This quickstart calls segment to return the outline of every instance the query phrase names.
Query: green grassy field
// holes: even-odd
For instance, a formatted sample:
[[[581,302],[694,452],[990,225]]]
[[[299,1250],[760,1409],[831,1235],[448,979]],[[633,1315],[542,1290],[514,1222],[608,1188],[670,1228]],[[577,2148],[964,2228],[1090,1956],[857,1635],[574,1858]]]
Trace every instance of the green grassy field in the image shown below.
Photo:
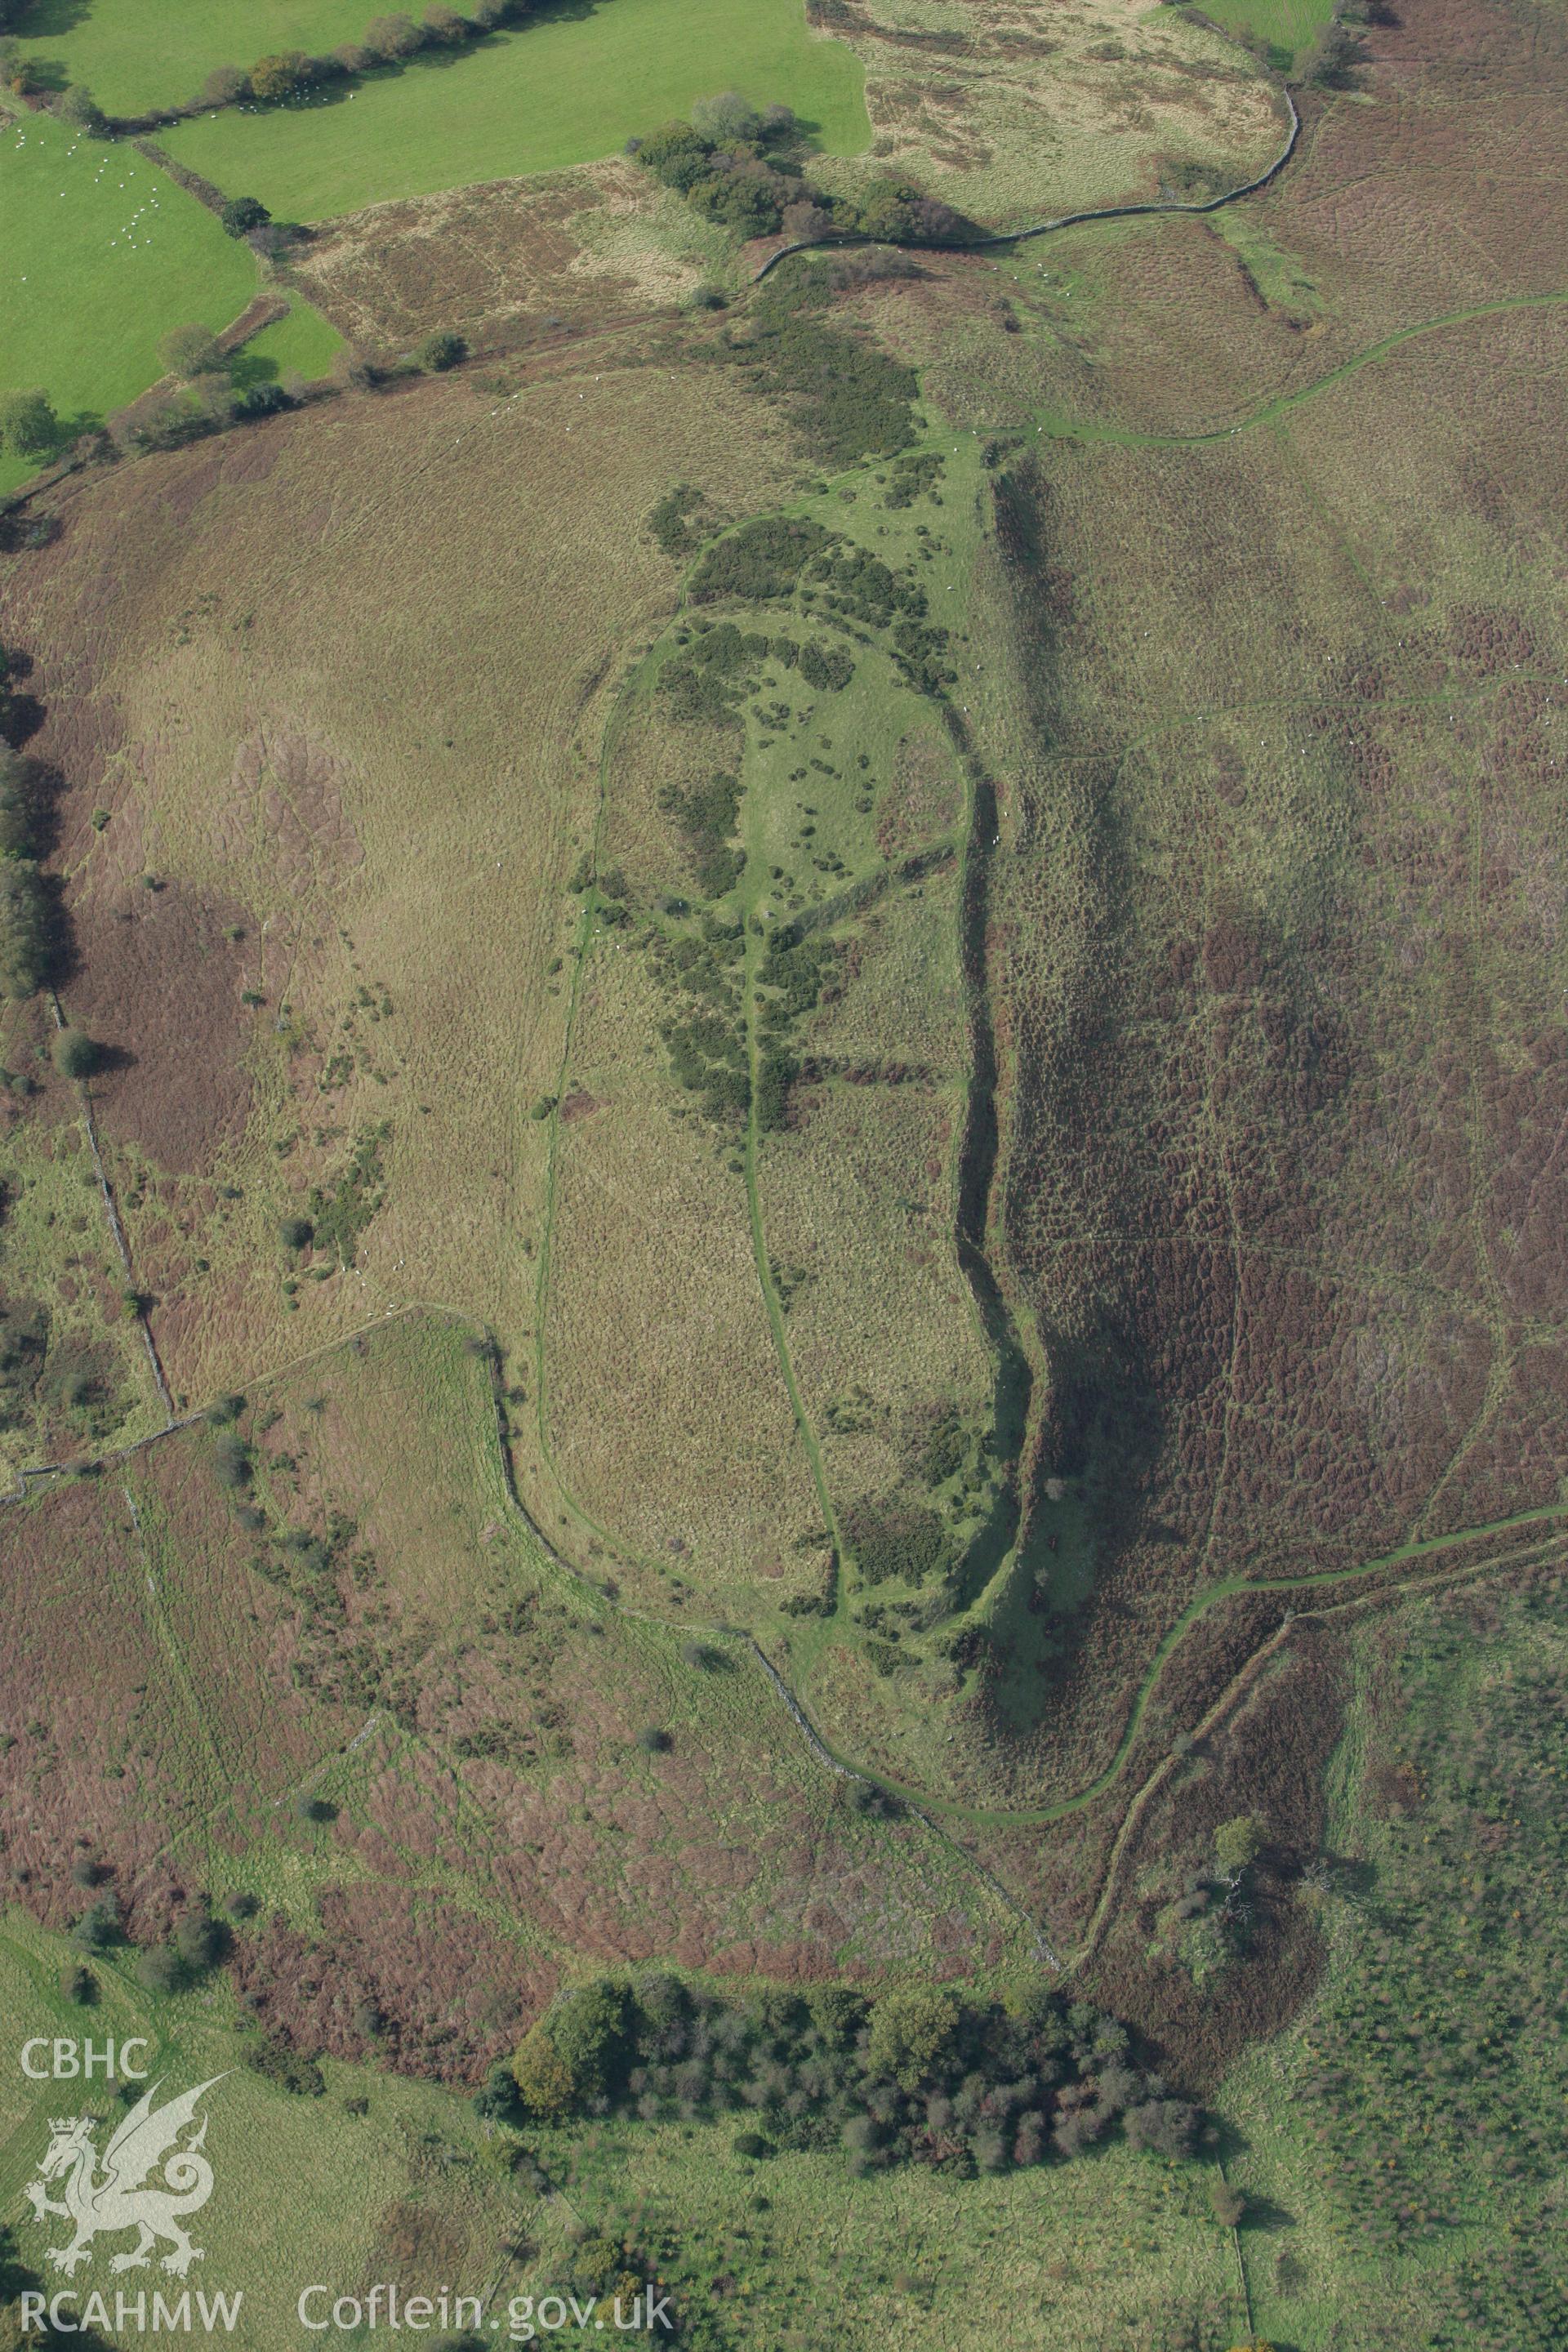
[[[1240,39],[1263,43],[1274,49],[1289,51],[1294,63],[1300,63],[1325,29],[1332,15],[1332,0],[1219,0],[1205,11],[1214,23]],[[1285,71],[1292,70],[1279,57],[1270,60]]]
[[[165,37],[166,19],[143,0],[94,0],[84,9],[67,0],[37,0],[19,29],[27,57],[90,89],[100,106],[114,115],[132,115],[185,101],[196,92],[213,68],[226,65],[248,66],[258,55],[299,48],[316,54],[359,37],[374,10],[366,0],[270,0],[260,14],[229,0],[196,0],[179,8],[177,46]]]
[[[734,85],[756,102],[786,102],[813,125],[826,152],[854,154],[869,141],[862,66],[845,46],[809,36],[798,0],[759,0],[742,15],[722,0],[608,0],[590,16],[541,22],[438,63],[426,60],[305,107],[216,113],[180,126],[166,136],[171,154],[229,191],[257,194],[279,215],[314,220],[458,185],[553,170],[602,157],[712,91]]]
[[[344,340],[328,321],[308,305],[297,300],[287,316],[248,340],[235,367],[236,381],[243,384],[262,380],[279,380],[296,373],[308,382],[326,375]]]
[[[67,425],[96,423],[146,388],[161,373],[155,351],[161,333],[192,320],[219,329],[238,315],[256,289],[256,265],[247,248],[226,236],[214,217],[131,148],[93,142],[45,116],[0,117],[0,215],[6,225],[0,269],[6,331],[0,343],[0,389],[42,384]],[[29,460],[0,457],[0,493],[35,470]]]
[[[540,2209],[540,2252],[529,2282],[538,2293],[565,2267],[574,2217],[613,2240],[629,2234],[656,2256],[687,2342],[725,2352],[816,2352],[818,2347],[919,2347],[919,2352],[1143,2352],[1226,2351],[1247,2333],[1231,2245],[1208,2211],[1209,2171],[1110,2146],[1090,2162],[968,2179],[912,2166],[857,2177],[837,2152],[784,2153],[757,2164],[737,2156],[731,2122],[647,2127],[615,2121],[539,2136],[547,2171],[567,2182],[563,2196]]]

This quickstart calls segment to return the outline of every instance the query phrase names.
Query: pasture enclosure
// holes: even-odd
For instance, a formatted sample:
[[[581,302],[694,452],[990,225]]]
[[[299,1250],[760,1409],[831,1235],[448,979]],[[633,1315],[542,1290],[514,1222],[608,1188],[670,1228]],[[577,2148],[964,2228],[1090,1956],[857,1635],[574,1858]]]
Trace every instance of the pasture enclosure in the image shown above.
[[[846,46],[810,35],[797,0],[755,0],[742,11],[721,0],[602,0],[588,12],[567,11],[496,34],[460,53],[414,58],[404,69],[325,90],[293,106],[225,110],[178,125],[165,135],[170,154],[232,194],[258,194],[278,216],[318,221],[392,199],[545,172],[605,156],[716,89],[734,84],[756,104],[791,104],[829,154],[855,154],[869,141],[860,64]]]

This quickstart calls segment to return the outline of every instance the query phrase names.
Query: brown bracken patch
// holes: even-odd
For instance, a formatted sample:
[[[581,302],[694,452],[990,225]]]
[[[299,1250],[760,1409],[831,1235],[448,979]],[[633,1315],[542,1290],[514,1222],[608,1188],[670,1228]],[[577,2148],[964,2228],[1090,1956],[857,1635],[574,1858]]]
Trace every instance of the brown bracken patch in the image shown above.
[[[138,1146],[172,1173],[205,1173],[219,1150],[243,1130],[252,1086],[244,1064],[252,1017],[240,1000],[246,981],[245,944],[227,934],[247,929],[242,908],[172,882],[154,890],[134,884],[88,889],[73,911],[79,965],[65,998],[69,1017],[109,1049],[108,1066],[93,1082],[93,1101],[104,1138]]]

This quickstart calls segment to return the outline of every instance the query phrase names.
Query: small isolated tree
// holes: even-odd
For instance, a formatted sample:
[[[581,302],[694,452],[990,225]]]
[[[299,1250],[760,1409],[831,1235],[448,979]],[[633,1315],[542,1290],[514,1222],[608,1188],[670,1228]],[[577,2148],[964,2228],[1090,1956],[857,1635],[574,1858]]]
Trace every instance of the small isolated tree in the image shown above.
[[[181,1916],[174,1931],[174,1948],[181,1961],[187,1969],[199,1973],[211,1969],[223,1957],[228,1940],[226,1929],[210,1913],[204,1904],[191,1907]]]
[[[1240,2224],[1246,2210],[1246,2199],[1216,2172],[1210,2182],[1210,2200],[1215,2218],[1223,2227],[1235,2228]]]
[[[659,1727],[646,1727],[637,1733],[637,1745],[647,1753],[657,1754],[668,1751],[672,1744],[669,1733]]]
[[[177,1950],[171,1944],[147,1949],[139,1957],[136,1971],[139,1980],[148,1990],[166,1994],[180,1990],[184,1981],[184,1969]]]
[[[249,1890],[236,1890],[226,1898],[226,1908],[230,1917],[241,1921],[247,1920],[255,1916],[260,1909],[259,1899]]]
[[[158,340],[158,355],[163,369],[187,382],[221,371],[225,362],[216,337],[210,329],[196,322],[170,329]]]
[[[401,12],[374,17],[365,28],[364,44],[380,61],[395,62],[414,54],[424,45],[426,35],[411,16]]]
[[[313,1225],[311,1220],[302,1215],[292,1215],[283,1219],[279,1225],[279,1238],[286,1248],[295,1251],[301,1251],[310,1245],[313,1238]]]
[[[98,1068],[100,1057],[99,1046],[84,1031],[68,1026],[57,1032],[53,1043],[52,1056],[56,1068],[62,1076],[74,1080],[86,1080]]]
[[[317,1796],[305,1795],[300,1798],[296,1806],[297,1816],[302,1821],[319,1825],[332,1822],[337,1818],[338,1807],[330,1801]]]
[[[242,238],[254,230],[266,226],[272,219],[268,209],[258,199],[252,196],[242,196],[230,200],[223,205],[219,217],[222,226],[227,235],[236,239]]]
[[[1240,1878],[1255,1861],[1266,1840],[1266,1824],[1255,1814],[1243,1814],[1223,1822],[1215,1830],[1214,1854],[1218,1873],[1233,1883]]]
[[[107,1894],[100,1897],[82,1913],[71,1928],[71,1939],[80,1948],[90,1953],[101,1952],[116,1941],[121,1932],[119,1907],[112,1894]]]
[[[98,1979],[85,1965],[79,1963],[68,1967],[62,1973],[61,1988],[64,1998],[77,2006],[90,2006],[97,2002],[99,1992]]]
[[[416,355],[419,365],[426,373],[444,373],[458,365],[468,354],[468,345],[462,335],[447,331],[437,331],[426,337],[419,346]]]
[[[11,453],[21,457],[43,457],[56,447],[61,436],[58,418],[46,392],[40,386],[0,394],[0,443]]]
[[[216,1436],[213,1450],[214,1470],[220,1485],[231,1491],[239,1491],[248,1484],[251,1475],[250,1449],[237,1431],[226,1427]]]

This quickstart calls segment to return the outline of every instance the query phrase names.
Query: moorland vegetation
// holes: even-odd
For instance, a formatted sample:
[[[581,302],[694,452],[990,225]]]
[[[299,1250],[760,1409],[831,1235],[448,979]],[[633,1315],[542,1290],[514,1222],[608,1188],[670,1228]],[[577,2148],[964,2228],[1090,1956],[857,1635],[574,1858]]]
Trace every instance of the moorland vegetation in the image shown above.
[[[184,1890],[266,1885],[265,1913],[226,1931],[261,2088],[327,2114],[336,2067],[367,2056],[444,2081],[520,2115],[532,2156],[670,2181],[826,2179],[984,2196],[1090,2139],[1036,2210],[1188,2179],[1137,2146],[1166,2063],[1079,2011],[1132,2018],[1222,2077],[1267,2036],[1206,2229],[1223,2278],[1106,2311],[1165,2242],[1144,2209],[1117,2247],[1100,2216],[1007,2309],[1035,2341],[1328,2342],[1334,2332],[1508,2352],[1562,2334],[1550,2222],[1563,2038],[1550,1920],[1558,1596],[1516,1579],[1525,1521],[1550,1562],[1562,1507],[1559,921],[1560,596],[1520,512],[1554,511],[1555,238],[1493,258],[1388,228],[1452,83],[1445,54],[1414,110],[1375,77],[1404,27],[1368,26],[1366,64],[1330,49],[1301,156],[1225,237],[1192,221],[1063,238],[1045,260],[798,264],[643,368],[458,374],[266,422],[229,470],[180,449],[80,486],[59,545],[20,552],[29,643],[92,692],[101,740],[50,699],[39,755],[66,770],[71,906],[89,939],[68,1041],[120,938],[166,954],[184,888],[241,891],[189,929],[253,1022],[209,1056],[258,1075],[255,1123],[165,1169],[133,1126],[135,1070],[104,1070],[106,1172],[139,1253],[163,1253],[182,1406],[218,1393],[216,1418],[16,1510],[7,1658],[26,1729],[1,1756],[16,1884],[53,1920],[115,1902],[89,1972],[112,1999],[122,1955],[150,1948],[148,1998],[187,2000]],[[47,1119],[9,1093],[5,1379],[17,1432],[66,1429],[79,1462],[110,1433],[125,1293],[105,1265],[80,1103],[37,1000],[8,1004],[8,1058],[37,1068]],[[1325,1672],[1291,1713],[1292,1604],[1306,1580],[1343,1581],[1354,1706]],[[683,145],[702,206],[777,168],[726,110]],[[384,510],[437,478],[461,558],[437,599]],[[991,1382],[954,1235],[991,1266],[1027,1381]],[[1021,2026],[1009,1972],[1062,1922],[1076,1980]],[[116,1608],[124,1685],[90,1678],[69,1654],[84,1589]],[[289,1314],[321,1349],[275,1410],[251,1367],[290,1351]],[[105,625],[94,585],[131,533],[153,558]],[[426,1309],[366,1337],[389,1300],[493,1305],[497,1339]],[[251,736],[253,707],[309,710],[311,737]],[[136,1054],[155,1050],[147,983],[121,992]],[[34,838],[20,790],[0,850],[21,872]],[[1376,235],[1347,220],[1345,185],[1378,191]],[[714,414],[756,443],[721,471]],[[972,1538],[1010,1466],[1016,1509]],[[1536,27],[1516,110],[1553,55]],[[452,703],[453,646],[486,695]],[[1485,275],[1466,318],[1442,276]],[[399,579],[419,625],[391,641]],[[345,656],[321,676],[323,611]]]

